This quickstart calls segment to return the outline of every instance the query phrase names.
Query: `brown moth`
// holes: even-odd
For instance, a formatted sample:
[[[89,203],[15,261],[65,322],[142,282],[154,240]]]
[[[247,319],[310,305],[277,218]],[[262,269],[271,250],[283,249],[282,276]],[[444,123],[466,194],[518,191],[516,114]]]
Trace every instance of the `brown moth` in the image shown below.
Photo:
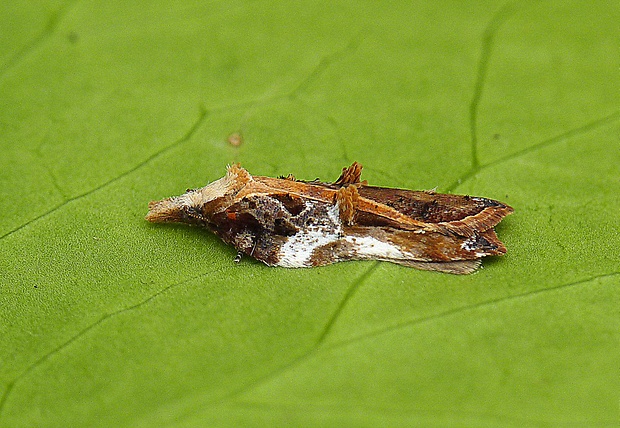
[[[224,177],[202,188],[188,191],[183,195],[150,202],[147,220],[153,222],[180,222],[209,228],[224,241],[234,246],[239,252],[253,257],[270,266],[297,267],[320,266],[347,260],[383,260],[421,269],[460,274],[472,273],[479,265],[482,256],[503,255],[507,250],[495,233],[493,227],[514,210],[508,205],[486,198],[368,186],[366,181],[360,181],[362,166],[354,161],[334,183],[296,180],[293,176],[274,178],[251,175],[237,164],[229,167]]]

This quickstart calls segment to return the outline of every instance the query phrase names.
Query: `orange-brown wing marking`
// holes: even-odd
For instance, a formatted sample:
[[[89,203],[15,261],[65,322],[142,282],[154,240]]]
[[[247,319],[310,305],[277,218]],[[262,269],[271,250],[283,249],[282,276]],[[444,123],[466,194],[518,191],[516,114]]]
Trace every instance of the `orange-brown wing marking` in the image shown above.
[[[506,216],[510,214],[514,211],[512,207],[505,205],[499,206],[487,207],[478,213],[467,217],[462,220],[447,222],[441,222],[437,224],[445,228],[446,230],[465,236],[471,236],[476,231],[483,232],[493,228],[496,225]]]
[[[349,186],[340,188],[336,194],[336,199],[339,209],[339,215],[342,222],[346,225],[352,225],[356,211],[357,202],[359,198],[359,194],[356,185],[351,185]]]
[[[259,193],[263,194],[284,193],[289,193],[307,199],[330,203],[334,203],[337,189],[332,189],[321,183],[307,183],[299,181],[293,181],[286,179],[280,179],[261,176],[254,176],[254,182],[243,190],[247,193]]]
[[[341,185],[354,184],[360,183],[361,174],[363,166],[357,162],[353,162],[351,166],[343,168],[342,173],[340,176],[333,184],[337,185]]]

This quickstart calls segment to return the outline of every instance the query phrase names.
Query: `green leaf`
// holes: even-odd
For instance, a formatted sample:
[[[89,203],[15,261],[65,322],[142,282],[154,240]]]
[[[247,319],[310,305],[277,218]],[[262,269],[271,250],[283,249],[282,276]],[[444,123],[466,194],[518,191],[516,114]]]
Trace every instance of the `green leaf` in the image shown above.
[[[620,143],[618,36],[619,9],[615,2],[548,1],[544,2],[323,2],[38,2],[4,2],[0,14],[0,207],[0,426],[610,426],[617,423],[619,377]],[[483,269],[470,277],[424,272],[386,263],[354,262],[303,270],[270,268],[248,259],[234,265],[235,250],[202,229],[146,223],[147,202],[202,186],[224,174],[226,164],[239,162],[254,174],[332,180],[354,159],[365,165],[364,178],[375,185],[457,192],[500,199],[516,209],[497,229],[510,252],[503,258],[485,260]],[[234,131],[243,134],[243,144],[235,148],[226,141]]]

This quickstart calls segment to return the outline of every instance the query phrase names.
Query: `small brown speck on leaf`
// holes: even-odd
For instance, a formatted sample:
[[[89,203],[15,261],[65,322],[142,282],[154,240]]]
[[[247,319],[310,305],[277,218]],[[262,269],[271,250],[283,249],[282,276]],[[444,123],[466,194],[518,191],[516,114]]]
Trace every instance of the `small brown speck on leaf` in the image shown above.
[[[239,147],[243,142],[243,138],[240,132],[234,132],[228,136],[227,141],[230,145],[234,147]]]

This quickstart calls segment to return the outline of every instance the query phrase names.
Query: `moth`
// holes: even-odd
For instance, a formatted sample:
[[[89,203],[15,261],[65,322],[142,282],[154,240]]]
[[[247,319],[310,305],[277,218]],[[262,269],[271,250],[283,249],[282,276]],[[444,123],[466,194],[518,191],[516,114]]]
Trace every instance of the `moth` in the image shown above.
[[[361,181],[362,166],[354,161],[333,183],[297,180],[293,175],[277,178],[253,176],[238,164],[229,166],[225,176],[200,189],[189,190],[184,194],[149,203],[148,221],[158,223],[179,222],[208,228],[227,243],[233,245],[239,253],[248,255],[269,265],[293,268],[319,266],[347,260],[381,260],[421,269],[460,274],[473,273],[485,256],[503,255],[507,250],[493,229],[513,208],[494,199],[369,186],[366,181]]]

